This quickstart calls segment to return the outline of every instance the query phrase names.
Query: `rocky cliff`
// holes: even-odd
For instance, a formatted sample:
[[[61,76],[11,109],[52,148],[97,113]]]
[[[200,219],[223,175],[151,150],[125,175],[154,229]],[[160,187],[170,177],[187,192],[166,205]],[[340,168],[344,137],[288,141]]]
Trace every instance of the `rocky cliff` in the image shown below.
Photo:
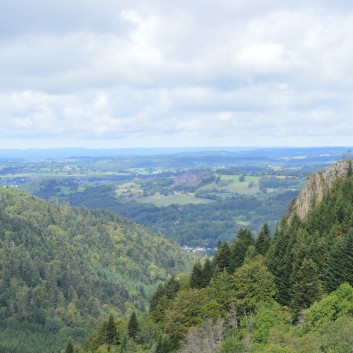
[[[313,174],[309,176],[306,182],[301,191],[297,197],[293,202],[290,208],[290,215],[297,213],[300,219],[304,219],[310,209],[321,201],[326,193],[332,186],[337,178],[340,176],[346,176],[351,161],[346,160],[342,160],[328,167],[323,170]]]

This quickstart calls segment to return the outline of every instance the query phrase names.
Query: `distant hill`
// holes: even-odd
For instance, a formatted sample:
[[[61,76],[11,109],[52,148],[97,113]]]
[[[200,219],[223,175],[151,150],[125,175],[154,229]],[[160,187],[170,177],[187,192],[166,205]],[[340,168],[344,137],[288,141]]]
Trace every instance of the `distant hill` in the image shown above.
[[[70,336],[76,339],[83,338],[89,328],[109,313],[122,318],[133,310],[144,312],[151,293],[159,282],[165,279],[171,274],[184,272],[190,269],[191,259],[175,245],[160,237],[153,236],[143,228],[109,211],[97,210],[90,211],[84,208],[73,208],[68,205],[55,202],[47,202],[14,189],[0,188],[0,352],[39,352],[34,349],[35,341],[48,343],[41,346],[40,352],[55,351],[56,342],[61,344]],[[22,337],[21,342],[15,343],[18,335]]]

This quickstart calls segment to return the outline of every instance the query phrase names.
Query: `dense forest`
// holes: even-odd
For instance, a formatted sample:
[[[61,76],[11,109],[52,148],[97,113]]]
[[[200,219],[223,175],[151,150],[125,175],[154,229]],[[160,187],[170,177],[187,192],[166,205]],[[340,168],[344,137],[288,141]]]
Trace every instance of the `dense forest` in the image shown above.
[[[192,268],[191,255],[184,253],[175,245],[162,238],[153,236],[140,226],[111,212],[102,210],[91,211],[84,208],[73,208],[67,204],[45,201],[14,189],[0,188],[0,352],[56,352],[61,345],[70,338],[76,341],[81,341],[95,325],[109,314],[122,318],[134,311],[145,312],[148,306],[148,300],[158,284],[172,274],[186,272]]]
[[[264,223],[268,221],[270,229],[274,229],[276,225],[275,221],[282,217],[283,211],[297,194],[296,190],[288,190],[280,194],[258,195],[235,195],[223,200],[219,199],[212,203],[204,204],[171,205],[166,207],[158,207],[152,204],[146,204],[133,201],[119,200],[116,196],[114,185],[103,185],[89,188],[82,192],[67,196],[67,201],[74,206],[84,206],[92,209],[97,208],[108,209],[118,213],[148,228],[154,233],[161,234],[171,240],[177,242],[181,245],[200,246],[215,248],[219,240],[226,240],[231,241],[236,233],[242,228],[236,221],[237,218],[252,226],[252,228],[259,231]],[[42,191],[38,196],[44,196],[46,191]]]
[[[242,229],[233,242],[219,243],[214,258],[196,262],[190,275],[173,276],[166,282],[160,285],[151,300],[149,312],[142,316],[131,314],[128,320],[108,316],[91,334],[83,346],[67,345],[62,352],[145,352],[162,353],[175,352],[184,353],[213,352],[227,353],[248,352],[282,353],[353,352],[353,265],[353,182],[352,169],[350,163],[346,175],[338,178],[332,188],[317,205],[313,206],[306,218],[301,220],[295,213],[289,213],[280,223],[272,238],[266,223],[256,238],[248,229]]]

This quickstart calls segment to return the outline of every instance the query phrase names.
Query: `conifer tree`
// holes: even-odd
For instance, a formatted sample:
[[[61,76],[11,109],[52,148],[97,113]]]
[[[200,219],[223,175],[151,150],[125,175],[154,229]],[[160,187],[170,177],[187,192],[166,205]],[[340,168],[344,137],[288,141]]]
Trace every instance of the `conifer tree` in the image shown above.
[[[105,339],[105,343],[113,345],[115,345],[119,344],[118,334],[116,326],[114,319],[112,315],[109,315],[108,321],[105,323],[104,327]]]
[[[137,334],[139,330],[139,325],[137,319],[137,317],[135,311],[133,311],[130,317],[128,324],[128,336],[133,339],[135,339]]]
[[[256,249],[258,254],[265,255],[270,246],[271,239],[270,235],[270,231],[267,223],[265,223],[262,229],[259,234],[258,238],[256,239],[255,246]]]
[[[218,267],[221,272],[225,269],[229,272],[230,265],[231,251],[229,244],[226,242],[222,243],[224,244],[218,243],[218,248],[215,255],[215,263]]]
[[[197,261],[194,266],[192,272],[190,279],[190,284],[191,288],[195,288],[199,289],[203,287],[203,279],[202,266],[200,262],[201,261]]]
[[[353,285],[353,231],[351,230],[349,234],[344,237],[345,238],[338,239],[330,256],[328,274],[327,287],[330,292],[338,288],[342,283],[347,282],[351,285]]]
[[[213,266],[209,258],[207,258],[203,267],[202,274],[202,286],[203,288],[207,287],[210,282],[213,275]]]
[[[155,310],[158,304],[161,299],[165,294],[165,289],[163,285],[161,284],[159,284],[156,291],[153,295],[151,299],[150,306],[150,310],[151,312]]]
[[[176,281],[175,275],[172,275],[170,279],[166,284],[164,290],[165,293],[168,298],[169,299],[173,299],[176,295],[180,288],[180,284],[177,279]]]
[[[321,298],[323,294],[323,288],[322,283],[319,278],[318,269],[316,265],[313,260],[305,258],[299,268],[293,270],[292,277],[292,300],[291,304],[298,314],[301,309],[308,308],[313,303]]]
[[[271,243],[271,247],[266,255],[268,265],[271,272],[275,277],[275,281],[277,289],[276,300],[283,305],[290,305],[291,301],[291,283],[290,278],[292,270],[292,265],[291,261],[292,257],[292,248],[295,243],[296,235],[301,223],[297,214],[294,215],[289,225],[286,219],[283,219],[280,227],[278,227]]]
[[[232,248],[229,269],[230,273],[234,272],[234,271],[242,265],[245,258],[246,253],[249,247],[249,246],[254,245],[254,239],[252,233],[247,229],[241,229],[238,234],[232,246]]]

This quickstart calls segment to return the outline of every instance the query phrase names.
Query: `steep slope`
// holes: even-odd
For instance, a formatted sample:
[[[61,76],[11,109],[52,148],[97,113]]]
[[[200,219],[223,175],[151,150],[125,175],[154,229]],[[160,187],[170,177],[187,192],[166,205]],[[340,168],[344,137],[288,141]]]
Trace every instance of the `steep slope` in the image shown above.
[[[297,198],[294,202],[287,218],[284,218],[274,237],[268,256],[268,260],[271,271],[275,276],[278,290],[278,300],[283,304],[289,305],[298,310],[309,306],[324,294],[336,289],[340,284],[347,282],[353,285],[353,182],[351,162],[341,161],[316,174],[312,175]]]
[[[310,209],[321,202],[330,189],[331,189],[337,178],[346,176],[350,165],[351,161],[347,160],[342,160],[330,166],[323,170],[313,174],[309,176],[306,182],[298,195],[293,202],[290,210],[292,214],[296,213],[302,221],[306,217]]]
[[[1,188],[0,193],[0,316],[3,329],[11,325],[35,325],[36,330],[45,330],[49,334],[57,334],[64,339],[68,336],[83,337],[89,327],[111,312],[120,317],[130,310],[144,311],[150,294],[160,280],[165,279],[169,274],[184,272],[190,269],[190,258],[176,246],[162,238],[153,236],[143,228],[108,211],[97,210],[92,211],[82,208],[73,208],[67,205],[54,202],[47,202],[16,190]]]
[[[107,322],[96,329],[83,349],[84,353],[97,353],[108,350],[112,352],[195,353],[213,352],[232,353],[250,352],[255,353],[288,353],[353,352],[353,341],[352,337],[353,319],[353,176],[351,163],[341,162],[318,174],[311,176],[300,198],[308,192],[313,200],[301,218],[293,209],[278,227],[274,239],[270,238],[268,226],[264,225],[256,240],[249,230],[241,230],[232,244],[219,243],[215,256],[203,263],[197,261],[190,276],[173,277],[163,285],[159,286],[151,301],[150,315],[134,319],[134,333],[130,331],[131,315],[129,323],[113,323],[114,340],[105,336]]]

